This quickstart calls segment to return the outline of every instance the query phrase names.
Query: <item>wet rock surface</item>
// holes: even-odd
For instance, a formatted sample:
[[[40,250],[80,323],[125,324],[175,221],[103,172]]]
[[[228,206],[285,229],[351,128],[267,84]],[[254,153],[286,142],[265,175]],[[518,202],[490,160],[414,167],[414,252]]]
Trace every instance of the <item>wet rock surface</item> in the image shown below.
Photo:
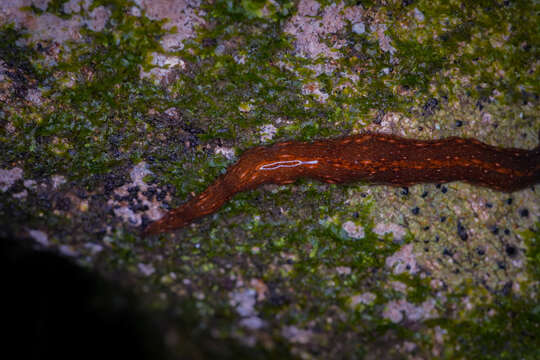
[[[270,185],[236,196],[223,209],[176,232],[154,237],[141,237],[142,228],[206,188],[247,148],[293,139],[305,141],[346,135],[366,130],[416,138],[473,137],[493,145],[531,149],[538,144],[537,36],[533,6],[527,1],[454,5],[443,1],[359,2],[275,1],[117,1],[113,2],[8,0],[0,11],[0,235],[5,240],[11,299],[16,303],[22,288],[25,300],[16,306],[32,325],[41,316],[57,316],[71,327],[89,322],[105,332],[83,332],[79,338],[53,327],[58,335],[42,351],[66,352],[69,346],[108,343],[109,324],[136,324],[115,344],[125,354],[169,358],[352,358],[536,358],[539,329],[537,298],[539,282],[540,186],[508,194],[459,183],[418,185],[402,188],[356,184],[338,186],[303,180],[287,186]],[[105,313],[103,318],[68,317],[70,311]],[[51,312],[39,312],[39,301],[50,304]],[[90,299],[103,299],[98,308]]]

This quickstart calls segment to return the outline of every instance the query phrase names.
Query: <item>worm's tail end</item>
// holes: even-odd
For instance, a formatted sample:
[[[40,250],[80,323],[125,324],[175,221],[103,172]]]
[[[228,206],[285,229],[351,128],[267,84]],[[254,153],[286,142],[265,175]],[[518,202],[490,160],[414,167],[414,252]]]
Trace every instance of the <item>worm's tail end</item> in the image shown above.
[[[161,219],[160,219],[149,224],[143,231],[143,236],[154,235],[164,232],[171,231],[185,226],[189,224],[193,219],[198,217],[193,215],[186,204],[183,205],[166,213]]]
[[[183,227],[189,224],[195,220],[201,218],[217,211],[235,192],[230,190],[225,184],[223,179],[218,179],[216,182],[199,195],[180,206],[168,212],[160,219],[148,225],[143,231],[143,235],[153,235],[178,229]]]

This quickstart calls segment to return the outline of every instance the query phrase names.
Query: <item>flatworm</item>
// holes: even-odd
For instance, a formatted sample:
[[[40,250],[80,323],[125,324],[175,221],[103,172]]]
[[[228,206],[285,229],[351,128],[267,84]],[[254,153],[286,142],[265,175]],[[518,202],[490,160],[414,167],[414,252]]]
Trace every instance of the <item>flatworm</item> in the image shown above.
[[[359,135],[312,142],[281,142],[268,147],[258,147],[247,150],[228,170],[203,192],[179,207],[168,212],[163,218],[150,224],[145,230],[144,234],[155,234],[172,230],[185,226],[195,220],[215,212],[237,193],[253,189],[263,184],[289,184],[300,178],[309,178],[328,183],[344,183],[358,181],[396,186],[408,186],[420,183],[440,183],[460,181],[505,192],[513,192],[540,183],[540,145],[532,150],[512,148],[499,148],[471,139],[453,137],[439,140],[417,140],[376,133],[364,133]]]

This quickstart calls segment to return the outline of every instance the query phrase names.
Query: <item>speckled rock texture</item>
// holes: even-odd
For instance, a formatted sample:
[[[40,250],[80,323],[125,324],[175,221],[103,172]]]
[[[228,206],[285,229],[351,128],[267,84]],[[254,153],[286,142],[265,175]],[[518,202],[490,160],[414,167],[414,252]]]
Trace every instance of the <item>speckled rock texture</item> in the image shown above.
[[[239,354],[260,358],[342,359],[536,359],[540,357],[540,313],[538,305],[540,277],[540,185],[508,194],[461,183],[429,184],[400,188],[362,184],[329,185],[303,179],[287,186],[268,185],[237,196],[218,212],[176,232],[152,237],[141,237],[142,228],[206,188],[248,148],[292,139],[306,141],[371,131],[421,139],[435,139],[452,136],[473,137],[492,145],[533,149],[540,129],[538,8],[532,0],[472,2],[416,1],[132,0],[4,0],[0,12],[0,236],[30,243],[38,251],[54,252],[135,293],[161,323],[161,337],[171,358],[183,358],[186,342],[200,358],[238,358]],[[187,313],[198,325],[188,341],[179,327]],[[206,344],[214,342],[220,348],[210,351]]]

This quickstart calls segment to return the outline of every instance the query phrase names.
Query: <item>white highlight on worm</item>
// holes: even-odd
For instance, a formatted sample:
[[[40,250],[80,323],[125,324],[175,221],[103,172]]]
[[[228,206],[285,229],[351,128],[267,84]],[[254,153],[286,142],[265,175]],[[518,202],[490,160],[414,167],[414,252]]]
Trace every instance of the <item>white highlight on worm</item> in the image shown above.
[[[302,165],[318,164],[318,160],[305,161],[297,160],[289,160],[285,161],[279,161],[267,164],[265,164],[259,167],[259,170],[274,170],[283,167],[296,167]]]

